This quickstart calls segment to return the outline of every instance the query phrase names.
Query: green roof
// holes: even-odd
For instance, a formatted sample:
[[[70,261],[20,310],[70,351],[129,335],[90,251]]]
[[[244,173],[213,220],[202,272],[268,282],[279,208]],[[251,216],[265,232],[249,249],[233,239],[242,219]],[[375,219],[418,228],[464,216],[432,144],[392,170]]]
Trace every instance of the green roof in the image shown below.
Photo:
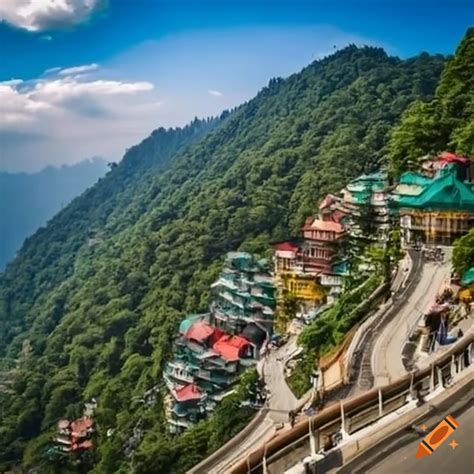
[[[444,169],[442,173],[423,189],[421,193],[415,196],[403,195],[397,200],[393,201],[393,204],[399,207],[453,211],[463,211],[474,212],[474,191],[466,184],[457,178],[457,166]]]
[[[461,285],[463,286],[467,286],[473,283],[474,283],[474,267],[472,267],[465,271],[461,280]]]
[[[195,321],[201,317],[201,315],[189,315],[182,321],[181,322],[179,326],[179,331],[181,334],[185,334],[190,327]]]
[[[370,198],[372,192],[377,191],[382,191],[386,189],[387,176],[385,172],[378,172],[367,175],[362,175],[351,181],[347,186],[347,190],[351,192],[353,196],[356,201],[364,201]]]
[[[432,183],[433,179],[414,172],[409,171],[402,174],[400,178],[400,184],[411,185],[416,185],[424,187]]]

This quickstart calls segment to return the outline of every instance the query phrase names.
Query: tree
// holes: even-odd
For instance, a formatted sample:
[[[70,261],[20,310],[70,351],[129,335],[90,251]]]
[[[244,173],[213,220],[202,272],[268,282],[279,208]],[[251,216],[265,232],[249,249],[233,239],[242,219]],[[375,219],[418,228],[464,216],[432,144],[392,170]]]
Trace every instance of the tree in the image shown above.
[[[470,229],[469,233],[460,238],[454,243],[453,256],[452,258],[453,266],[459,276],[462,277],[463,273],[470,268],[474,266],[474,229]]]

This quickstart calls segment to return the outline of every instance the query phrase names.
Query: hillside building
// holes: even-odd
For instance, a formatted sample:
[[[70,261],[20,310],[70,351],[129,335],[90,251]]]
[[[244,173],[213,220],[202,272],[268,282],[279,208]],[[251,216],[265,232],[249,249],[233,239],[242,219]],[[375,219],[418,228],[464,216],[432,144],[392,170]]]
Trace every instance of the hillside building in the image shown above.
[[[179,335],[175,343],[176,351],[175,361],[168,362],[162,375],[169,391],[166,401],[166,412],[170,433],[180,433],[214,411],[218,403],[233,391],[233,386],[238,380],[243,371],[256,364],[263,344],[270,339],[273,332],[273,316],[275,305],[275,288],[267,261],[256,260],[252,255],[240,251],[227,254],[225,265],[217,280],[212,286],[212,300],[209,313],[189,316],[182,321],[179,328]]]
[[[474,225],[474,190],[471,178],[471,165],[469,160],[449,153],[443,153],[436,159],[431,160],[429,170],[435,169],[433,177],[419,173],[407,172],[402,175],[399,184],[392,194],[391,205],[393,212],[399,215],[403,239],[407,243],[422,242],[420,243],[451,245],[453,241],[468,232]]]

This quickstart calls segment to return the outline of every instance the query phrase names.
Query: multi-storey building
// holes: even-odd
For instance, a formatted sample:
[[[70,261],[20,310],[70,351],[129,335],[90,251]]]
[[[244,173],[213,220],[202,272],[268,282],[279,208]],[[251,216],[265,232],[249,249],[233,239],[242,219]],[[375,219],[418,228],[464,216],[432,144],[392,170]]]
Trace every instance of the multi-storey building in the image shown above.
[[[175,360],[167,364],[163,376],[169,391],[169,395],[166,400],[166,411],[170,432],[180,433],[215,409],[220,400],[233,391],[233,386],[238,380],[243,371],[257,362],[263,342],[269,339],[273,331],[273,316],[275,305],[275,287],[266,261],[256,259],[252,255],[241,252],[234,252],[227,255],[224,268],[216,281],[212,286],[212,300],[209,313],[202,315],[192,315],[182,321],[179,330],[179,336],[176,341],[176,355]]]
[[[257,260],[250,254],[243,252],[232,252],[227,255],[226,264],[218,279],[211,287],[213,291],[213,300],[211,306],[211,321],[218,327],[232,334],[240,334],[248,324],[253,323],[258,325],[262,330],[271,335],[273,326],[273,316],[276,304],[274,280],[270,273],[270,266],[266,260]]]
[[[384,240],[389,229],[390,217],[388,205],[388,179],[385,172],[379,172],[366,175],[362,175],[350,182],[342,191],[342,206],[348,212],[348,217],[345,222],[352,236],[374,237],[379,240]]]
[[[399,215],[403,238],[406,243],[422,242],[429,244],[451,244],[457,238],[468,232],[474,225],[474,189],[471,180],[470,162],[465,158],[454,159],[452,154],[442,154],[438,160],[434,160],[433,168],[437,169],[433,178],[412,172],[406,173],[401,176],[400,181],[392,196],[391,205],[393,212]]]

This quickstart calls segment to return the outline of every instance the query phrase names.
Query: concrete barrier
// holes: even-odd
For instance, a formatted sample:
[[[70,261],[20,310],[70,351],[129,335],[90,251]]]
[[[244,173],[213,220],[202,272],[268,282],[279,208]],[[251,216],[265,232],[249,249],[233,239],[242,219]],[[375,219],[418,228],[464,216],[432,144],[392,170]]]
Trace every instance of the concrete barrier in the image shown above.
[[[264,462],[269,473],[282,472],[310,452],[310,432],[317,437],[316,444],[321,449],[328,450],[335,447],[348,433],[355,433],[412,401],[415,393],[425,389],[432,393],[441,387],[449,385],[453,376],[469,368],[473,364],[474,334],[469,334],[441,356],[430,366],[420,369],[378,389],[372,389],[360,395],[344,400],[325,409],[314,416],[301,420],[292,429],[278,435],[263,446],[259,447],[244,460],[237,463],[227,472],[234,474],[245,474],[261,472]],[[355,453],[365,446],[361,442],[358,447],[352,448]]]
[[[188,470],[186,474],[207,474],[215,464],[219,463],[223,456],[223,455],[232,450],[236,447],[264,420],[268,412],[268,409],[261,409],[249,423],[236,435],[220,448],[200,463]]]

